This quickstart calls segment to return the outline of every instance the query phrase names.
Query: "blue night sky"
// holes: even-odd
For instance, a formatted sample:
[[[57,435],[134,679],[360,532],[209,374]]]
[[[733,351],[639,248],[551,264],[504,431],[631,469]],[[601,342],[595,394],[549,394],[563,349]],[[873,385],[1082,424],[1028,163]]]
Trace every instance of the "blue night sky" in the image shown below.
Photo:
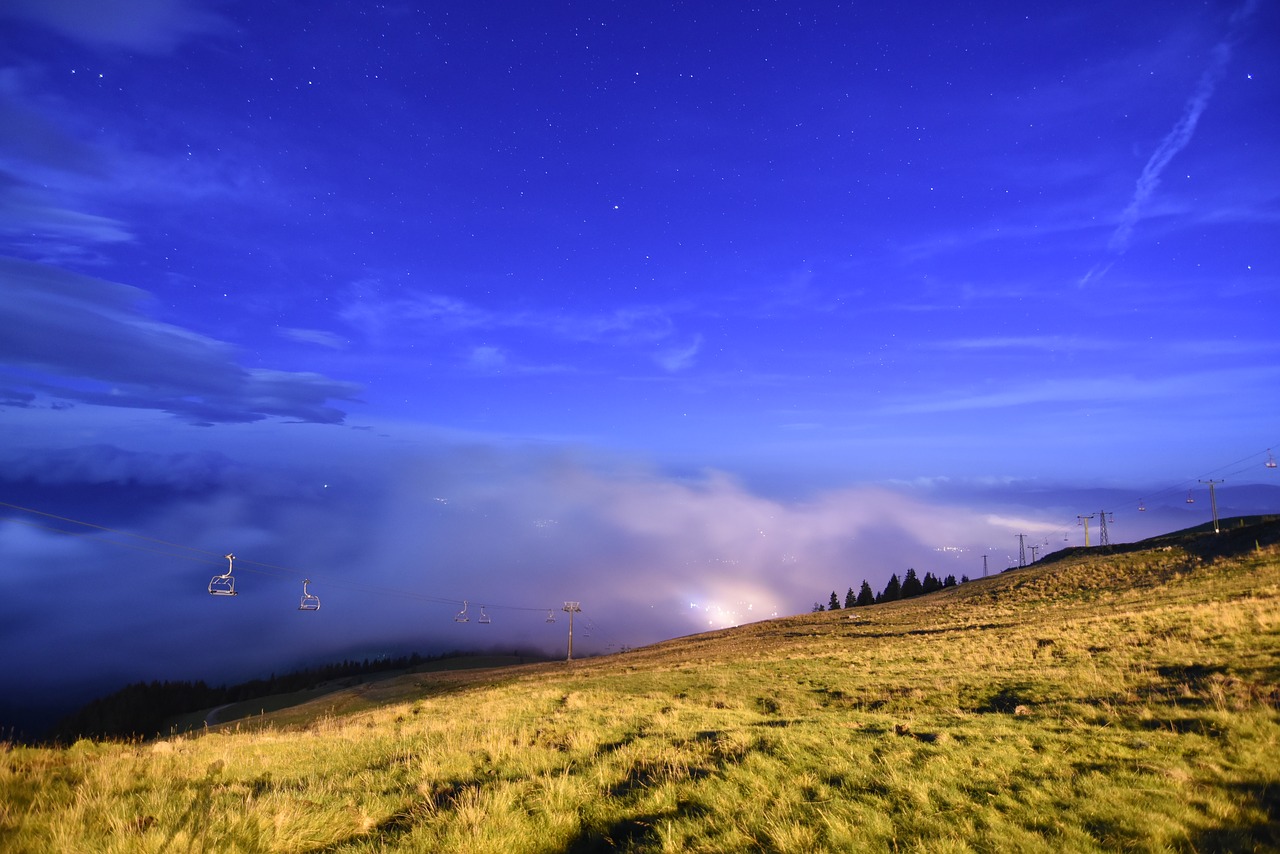
[[[1208,479],[1224,516],[1277,510],[1280,476],[1264,462],[1280,442],[1280,119],[1280,10],[1274,2],[1077,3],[1042,9],[1004,3],[458,3],[314,4],[187,0],[0,0],[0,622],[2,691],[55,699],[99,693],[140,678],[236,680],[351,655],[484,647],[564,649],[564,600],[581,600],[584,653],[810,608],[814,600],[908,568],[976,577],[1017,563],[1019,532],[1042,553],[1085,541],[1077,516],[1113,512],[1111,539],[1131,540],[1209,520]],[[205,587],[235,552],[238,598],[211,597]],[[464,600],[494,617],[490,626],[452,621]],[[296,612],[304,577],[325,604],[319,613]]]

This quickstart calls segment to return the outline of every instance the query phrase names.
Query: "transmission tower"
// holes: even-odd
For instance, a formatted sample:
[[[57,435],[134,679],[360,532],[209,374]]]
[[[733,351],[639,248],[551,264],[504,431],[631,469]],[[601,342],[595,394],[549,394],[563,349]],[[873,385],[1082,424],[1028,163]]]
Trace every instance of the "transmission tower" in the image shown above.
[[[562,610],[569,614],[568,641],[568,648],[567,661],[572,661],[573,645],[573,614],[581,612],[580,603],[576,601],[566,601]]]
[[[1201,480],[1198,482],[1208,484],[1210,491],[1214,528],[1215,534],[1220,533],[1218,514],[1216,504],[1215,485],[1225,481],[1209,479],[1210,480]]]
[[[1114,521],[1113,515],[1108,511],[1103,510],[1098,512],[1099,522],[1099,545],[1109,545],[1109,540],[1107,525],[1108,521]]]
[[[1026,567],[1025,550],[1025,542],[1026,534],[1018,534],[1017,536],[1019,540],[1019,567]]]

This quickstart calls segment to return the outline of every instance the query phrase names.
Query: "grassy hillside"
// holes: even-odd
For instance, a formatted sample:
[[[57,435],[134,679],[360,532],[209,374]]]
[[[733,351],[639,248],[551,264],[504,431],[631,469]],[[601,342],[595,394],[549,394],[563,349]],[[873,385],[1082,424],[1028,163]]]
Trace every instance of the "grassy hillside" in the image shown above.
[[[198,734],[132,744],[80,742],[64,750],[7,745],[0,755],[0,849],[8,851],[721,851],[910,850],[927,851],[1280,850],[1280,525],[1272,520],[1219,535],[1193,533],[1111,553],[1083,552],[905,602],[805,615],[675,640],[609,658],[508,668],[413,674],[369,683]]]

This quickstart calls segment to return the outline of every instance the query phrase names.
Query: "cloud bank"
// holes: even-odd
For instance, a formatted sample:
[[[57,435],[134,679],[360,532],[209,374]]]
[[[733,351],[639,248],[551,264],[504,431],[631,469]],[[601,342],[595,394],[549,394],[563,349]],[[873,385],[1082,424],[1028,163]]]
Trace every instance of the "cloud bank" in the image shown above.
[[[581,601],[590,636],[577,640],[586,655],[712,628],[808,610],[812,602],[867,580],[879,589],[891,572],[978,573],[988,542],[1010,543],[1019,519],[987,517],[879,488],[847,489],[792,503],[761,496],[721,472],[683,478],[568,451],[454,442],[387,447],[368,434],[345,432],[368,447],[345,456],[316,446],[310,466],[261,465],[214,452],[157,453],[103,445],[19,455],[4,461],[0,501],[26,508],[34,502],[56,507],[58,516],[104,525],[108,531],[4,507],[0,512],[0,550],[13,557],[13,569],[0,582],[0,598],[9,614],[0,635],[10,653],[0,668],[0,683],[59,696],[140,679],[240,679],[312,661],[398,649],[432,652],[493,647],[563,654],[565,624],[545,622],[568,600]],[[236,553],[239,596],[229,603],[207,595],[208,580],[225,569],[225,553]],[[493,616],[492,625],[458,624],[452,619],[463,600]],[[296,613],[303,577],[325,604],[317,614]]]

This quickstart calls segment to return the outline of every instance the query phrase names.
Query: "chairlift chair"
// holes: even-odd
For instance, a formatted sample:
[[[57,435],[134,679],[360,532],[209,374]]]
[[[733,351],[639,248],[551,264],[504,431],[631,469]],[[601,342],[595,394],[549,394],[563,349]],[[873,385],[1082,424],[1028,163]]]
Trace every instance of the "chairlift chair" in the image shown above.
[[[320,601],[318,597],[308,591],[309,579],[304,579],[304,591],[300,601],[299,610],[306,611],[318,611],[320,607]]]
[[[208,592],[213,595],[231,596],[238,595],[234,588],[234,579],[232,575],[234,558],[234,554],[229,554],[225,556],[228,559],[229,563],[226,573],[214,576],[210,581],[208,588]]]
[[[1140,499],[1139,505],[1137,509],[1141,512],[1145,512],[1147,508],[1145,507],[1145,503]]]
[[[487,624],[491,623],[491,618],[486,613],[483,604],[481,607],[481,613],[477,621],[479,623],[483,624]]]
[[[552,611],[553,610],[549,610],[546,620],[547,623],[552,623],[556,622],[556,620]]]
[[[1267,450],[1268,458],[1265,463],[1265,467],[1274,469],[1277,468],[1277,462],[1275,458],[1270,449]]]
[[[464,622],[469,622],[469,618],[467,614],[468,603],[464,599],[463,608],[454,618],[455,622],[466,623]]]
[[[1196,502],[1191,491],[1189,491],[1185,503],[1192,504]]]

